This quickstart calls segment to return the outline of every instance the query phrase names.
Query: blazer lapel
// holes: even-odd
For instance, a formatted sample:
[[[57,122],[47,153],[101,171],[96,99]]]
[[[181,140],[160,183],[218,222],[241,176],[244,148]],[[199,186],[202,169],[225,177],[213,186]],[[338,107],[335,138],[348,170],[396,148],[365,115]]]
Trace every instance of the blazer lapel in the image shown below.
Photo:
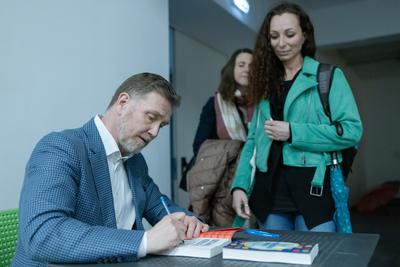
[[[138,193],[139,193],[137,189],[142,186],[139,184],[141,173],[141,168],[135,165],[137,155],[134,155],[124,164],[125,166],[128,178],[132,193],[132,201],[133,201],[136,212],[136,216],[134,226],[135,224],[136,229],[141,230],[143,229],[142,218],[142,213],[141,211],[145,208],[141,205],[144,205],[143,201],[138,201],[142,199]]]
[[[116,223],[113,199],[110,179],[107,159],[103,144],[93,119],[86,123],[83,128],[86,134],[87,134],[88,150],[89,159],[93,175],[93,179],[95,184],[100,205],[101,209],[104,226],[116,228]]]

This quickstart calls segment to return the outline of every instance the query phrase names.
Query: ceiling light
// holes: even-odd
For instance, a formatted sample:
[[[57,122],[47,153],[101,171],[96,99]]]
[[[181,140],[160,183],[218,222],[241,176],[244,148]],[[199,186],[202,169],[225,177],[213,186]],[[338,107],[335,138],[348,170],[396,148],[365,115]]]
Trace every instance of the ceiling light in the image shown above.
[[[247,0],[233,0],[234,3],[237,8],[243,12],[247,14],[248,13],[250,8],[249,3]]]

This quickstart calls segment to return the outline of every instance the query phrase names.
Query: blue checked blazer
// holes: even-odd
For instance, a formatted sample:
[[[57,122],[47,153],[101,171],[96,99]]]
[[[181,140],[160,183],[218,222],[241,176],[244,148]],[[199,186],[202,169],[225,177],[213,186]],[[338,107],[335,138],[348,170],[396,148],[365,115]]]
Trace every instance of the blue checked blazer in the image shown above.
[[[80,128],[50,133],[38,142],[27,164],[25,177],[20,198],[18,243],[12,266],[44,266],[48,263],[107,262],[115,262],[134,261],[138,259],[137,254],[140,243],[144,233],[142,222],[143,216],[152,226],[164,217],[166,213],[160,201],[161,194],[158,187],[149,176],[146,162],[141,154],[137,154],[125,162],[128,177],[136,210],[135,230],[117,230],[116,224],[110,178],[105,151],[93,119]],[[172,212],[184,210],[169,202],[170,208]]]

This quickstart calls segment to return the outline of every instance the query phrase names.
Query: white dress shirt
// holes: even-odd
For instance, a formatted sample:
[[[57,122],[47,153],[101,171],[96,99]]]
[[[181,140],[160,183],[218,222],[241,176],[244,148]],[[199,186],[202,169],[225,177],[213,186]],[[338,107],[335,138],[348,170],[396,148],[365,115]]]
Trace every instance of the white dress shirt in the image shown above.
[[[136,212],[132,196],[132,190],[130,187],[124,163],[130,157],[122,157],[117,144],[111,134],[105,126],[98,115],[96,115],[94,121],[102,141],[106,153],[111,184],[117,228],[118,229],[122,229],[131,230],[136,218]],[[140,257],[146,256],[147,242],[147,236],[145,232],[139,248],[138,255]]]

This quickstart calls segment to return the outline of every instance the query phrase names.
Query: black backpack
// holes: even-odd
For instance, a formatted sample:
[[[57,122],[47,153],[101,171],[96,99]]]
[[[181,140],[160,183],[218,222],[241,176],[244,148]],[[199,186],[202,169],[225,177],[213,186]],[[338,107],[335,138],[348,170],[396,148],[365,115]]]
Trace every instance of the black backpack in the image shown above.
[[[319,94],[324,111],[331,123],[335,125],[338,135],[342,137],[343,129],[340,122],[332,122],[331,114],[330,110],[329,101],[329,94],[334,73],[336,67],[330,64],[320,63],[318,68],[317,77]],[[350,147],[345,149],[341,150],[343,160],[341,164],[342,171],[346,181],[351,170],[351,167],[357,152],[357,147]]]

